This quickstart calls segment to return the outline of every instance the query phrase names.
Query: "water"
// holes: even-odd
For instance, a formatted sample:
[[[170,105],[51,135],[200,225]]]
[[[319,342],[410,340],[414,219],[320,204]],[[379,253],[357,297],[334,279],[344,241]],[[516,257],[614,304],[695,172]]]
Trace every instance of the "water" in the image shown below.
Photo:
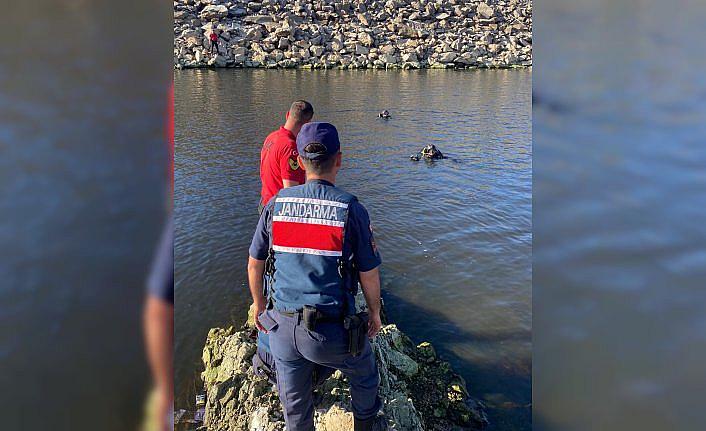
[[[386,72],[382,71],[318,71],[206,70],[175,72],[176,128],[175,173],[176,236],[175,241],[176,313],[175,328],[177,407],[190,407],[197,384],[202,346],[209,327],[243,323],[250,302],[245,271],[248,247],[257,218],[259,152],[265,136],[281,124],[290,102],[299,97],[313,102],[316,119],[333,122],[339,129],[344,157],[338,185],[355,194],[369,210],[383,258],[382,274],[385,304],[390,317],[417,342],[429,340],[467,381],[471,394],[489,404],[492,430],[530,430],[531,376],[531,70]],[[431,142],[450,158],[432,163],[410,161],[408,156]],[[375,117],[384,107],[390,110],[393,118],[386,122]]]
[[[145,281],[164,217],[168,151],[163,137],[169,76],[158,70],[159,56],[150,57],[150,66],[136,67],[141,61],[131,55],[129,62],[120,57],[123,51],[95,49],[101,45],[117,46],[100,35],[114,34],[128,22],[135,24],[134,13],[109,13],[92,4],[63,4],[41,5],[5,4],[0,32],[5,41],[11,35],[22,35],[23,45],[11,44],[0,47],[1,58],[18,60],[3,62],[0,71],[0,403],[3,407],[2,430],[71,430],[96,429],[118,431],[135,429],[142,417],[150,377],[143,347],[141,308],[145,294]],[[141,42],[142,52],[153,52],[154,41]],[[154,10],[146,6],[140,19],[154,17]],[[65,30],[80,27],[82,36]]]
[[[534,186],[534,422],[541,430],[703,430],[706,412],[703,408],[706,391],[706,292],[704,280],[706,269],[704,210],[706,206],[706,145],[706,83],[703,52],[706,12],[702,2],[665,2],[651,0],[618,2],[544,1],[535,29]]]

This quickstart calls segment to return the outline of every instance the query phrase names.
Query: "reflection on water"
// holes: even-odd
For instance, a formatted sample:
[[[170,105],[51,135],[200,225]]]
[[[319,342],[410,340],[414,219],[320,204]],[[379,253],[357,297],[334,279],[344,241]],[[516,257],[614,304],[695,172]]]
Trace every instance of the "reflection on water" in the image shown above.
[[[203,342],[209,327],[243,323],[250,300],[246,285],[246,253],[256,221],[256,209],[259,193],[258,156],[264,137],[282,123],[290,102],[299,97],[313,102],[317,120],[331,121],[339,128],[345,161],[338,185],[357,195],[369,210],[383,257],[383,276],[386,304],[390,317],[416,341],[430,340],[468,381],[471,393],[490,404],[493,429],[530,429],[531,313],[531,70],[461,72],[439,71],[393,72],[363,71],[176,71],[176,186],[175,199],[176,353],[177,405],[187,406],[195,389]],[[408,156],[431,142],[450,158],[432,163],[410,161]],[[378,112],[387,107],[393,116],[389,122],[376,118]]]
[[[535,43],[534,167],[534,389],[535,425],[547,430],[704,430],[706,381],[706,290],[703,285],[706,266],[704,211],[706,207],[706,146],[706,99],[705,56],[693,54],[703,51],[705,9],[656,1],[630,2],[580,2],[548,1],[541,10],[543,25],[536,26]]]

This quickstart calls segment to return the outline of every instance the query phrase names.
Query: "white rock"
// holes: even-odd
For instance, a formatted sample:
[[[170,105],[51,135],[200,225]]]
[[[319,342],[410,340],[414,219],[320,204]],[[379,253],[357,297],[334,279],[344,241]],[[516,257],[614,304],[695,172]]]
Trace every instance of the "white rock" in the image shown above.
[[[225,18],[228,14],[228,8],[223,5],[208,5],[201,11],[200,16],[202,19],[207,20]]]
[[[313,45],[315,46],[311,46],[309,50],[313,56],[318,57],[319,57],[323,54],[324,50],[324,47],[317,45]]]
[[[417,56],[415,52],[409,52],[411,53],[406,53],[402,54],[402,58],[401,56],[403,62],[417,62],[418,60]]]
[[[490,6],[484,3],[479,3],[477,7],[477,13],[481,16],[487,19],[492,18],[495,14],[495,10]]]

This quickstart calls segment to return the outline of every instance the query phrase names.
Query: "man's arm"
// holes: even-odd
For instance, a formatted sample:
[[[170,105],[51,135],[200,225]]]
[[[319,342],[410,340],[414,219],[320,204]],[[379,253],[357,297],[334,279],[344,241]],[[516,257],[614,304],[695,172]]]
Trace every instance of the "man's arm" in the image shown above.
[[[380,314],[381,310],[379,269],[377,267],[369,271],[359,273],[360,282],[362,289],[369,311],[368,336],[372,338],[378,333],[382,325]]]
[[[173,403],[173,326],[174,305],[154,295],[148,295],[144,310],[143,318],[145,342],[149,362],[157,390],[158,397],[158,416],[160,431],[167,429],[166,418]]]
[[[288,148],[279,154],[280,174],[284,188],[295,186],[300,184],[304,184],[305,180],[305,174],[303,168],[299,163],[297,149]]]
[[[254,321],[257,328],[263,332],[267,332],[261,325],[258,319],[259,314],[265,310],[266,302],[263,293],[263,279],[264,275],[265,261],[256,259],[249,256],[247,270],[248,268],[248,276],[250,291],[255,307],[255,312]]]

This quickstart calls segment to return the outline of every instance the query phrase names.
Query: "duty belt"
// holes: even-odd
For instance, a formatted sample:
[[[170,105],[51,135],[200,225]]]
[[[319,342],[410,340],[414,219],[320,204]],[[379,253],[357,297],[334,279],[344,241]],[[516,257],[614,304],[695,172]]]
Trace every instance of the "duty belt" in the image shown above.
[[[304,306],[303,310],[293,311],[277,311],[281,314],[288,317],[297,318],[297,323],[301,322],[309,330],[314,330],[318,322],[333,322],[342,323],[344,319],[343,315],[335,315],[337,316],[328,315],[311,306]]]

